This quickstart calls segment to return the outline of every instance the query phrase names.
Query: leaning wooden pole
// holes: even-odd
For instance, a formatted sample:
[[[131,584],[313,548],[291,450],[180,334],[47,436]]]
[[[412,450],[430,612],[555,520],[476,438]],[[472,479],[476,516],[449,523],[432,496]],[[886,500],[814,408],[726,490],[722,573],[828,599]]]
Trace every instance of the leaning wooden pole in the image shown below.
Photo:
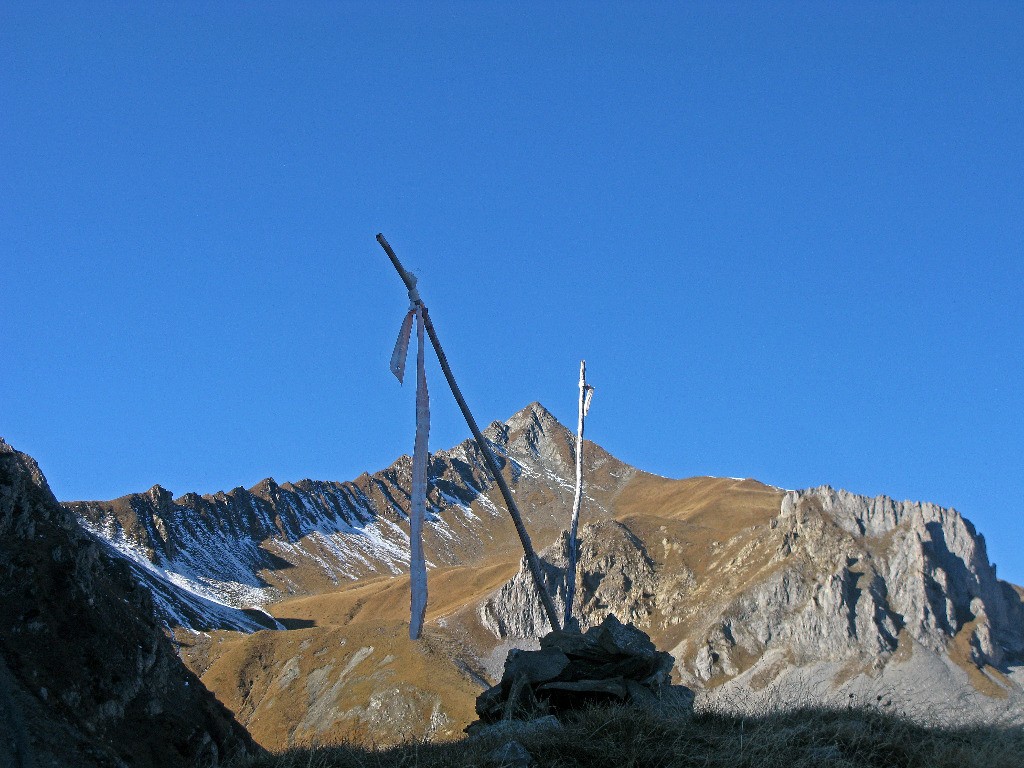
[[[410,298],[421,305],[425,328],[436,353],[444,375],[490,471],[496,482],[512,518],[524,550],[528,567],[531,573],[552,630],[560,627],[555,606],[545,586],[540,564],[512,494],[457,384],[440,343],[426,307],[420,299],[416,287],[416,279],[404,269],[397,256],[382,234],[377,234],[376,238],[387,254],[408,289]]]

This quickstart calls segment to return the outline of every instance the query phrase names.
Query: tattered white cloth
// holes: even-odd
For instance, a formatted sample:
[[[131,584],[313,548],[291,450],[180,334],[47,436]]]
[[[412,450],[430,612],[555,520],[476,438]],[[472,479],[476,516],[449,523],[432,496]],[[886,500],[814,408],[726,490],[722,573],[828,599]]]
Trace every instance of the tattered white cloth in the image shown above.
[[[417,345],[416,426],[412,466],[410,513],[410,575],[411,599],[410,638],[416,640],[420,636],[425,615],[427,599],[427,577],[422,538],[426,507],[429,419],[429,399],[425,375],[424,356],[424,309],[422,303],[414,302],[403,322],[391,360],[391,369],[399,381],[403,382],[413,320],[416,319]]]

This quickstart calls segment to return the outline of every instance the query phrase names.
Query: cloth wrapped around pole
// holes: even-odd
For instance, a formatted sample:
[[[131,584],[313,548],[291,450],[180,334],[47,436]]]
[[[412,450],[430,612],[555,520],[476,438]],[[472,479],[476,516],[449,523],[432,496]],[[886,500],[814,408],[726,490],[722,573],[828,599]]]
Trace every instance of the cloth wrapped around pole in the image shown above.
[[[426,567],[422,539],[426,507],[429,422],[429,399],[425,371],[424,346],[424,325],[422,304],[417,302],[408,312],[403,322],[391,360],[391,369],[400,382],[404,381],[405,367],[413,320],[416,320],[417,353],[416,422],[412,468],[410,511],[410,581],[411,597],[410,638],[416,641],[420,636],[425,616],[428,593]]]

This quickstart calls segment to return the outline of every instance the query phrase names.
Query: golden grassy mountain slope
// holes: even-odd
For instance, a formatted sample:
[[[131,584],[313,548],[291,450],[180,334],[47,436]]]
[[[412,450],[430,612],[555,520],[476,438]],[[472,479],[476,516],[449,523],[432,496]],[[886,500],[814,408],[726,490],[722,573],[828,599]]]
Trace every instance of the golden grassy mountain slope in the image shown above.
[[[326,744],[347,740],[384,745],[411,739],[448,739],[458,736],[471,717],[478,688],[454,663],[449,638],[430,627],[419,642],[409,641],[407,624],[383,620],[282,631],[263,631],[252,634],[218,632],[205,639],[205,646],[187,649],[193,663],[207,665],[201,678],[259,742],[275,749],[296,745]]]
[[[181,639],[185,657],[206,684],[236,715],[261,745],[273,749],[351,739],[388,745],[406,738],[452,738],[473,719],[474,697],[489,683],[487,667],[503,657],[505,645],[480,623],[480,605],[518,572],[519,564],[499,545],[492,560],[470,566],[431,569],[426,638],[418,644],[408,640],[409,587],[407,575],[361,579],[333,591],[281,600],[268,609],[288,630],[247,634],[226,632]],[[608,503],[613,516],[634,531],[654,556],[657,569],[688,568],[703,581],[709,554],[744,546],[735,540],[738,533],[754,539],[778,512],[782,492],[754,481],[706,478],[675,481],[639,473]],[[651,633],[664,648],[678,642],[680,632],[665,621]],[[552,532],[536,537],[539,545],[550,543]],[[495,522],[512,527],[506,519]]]

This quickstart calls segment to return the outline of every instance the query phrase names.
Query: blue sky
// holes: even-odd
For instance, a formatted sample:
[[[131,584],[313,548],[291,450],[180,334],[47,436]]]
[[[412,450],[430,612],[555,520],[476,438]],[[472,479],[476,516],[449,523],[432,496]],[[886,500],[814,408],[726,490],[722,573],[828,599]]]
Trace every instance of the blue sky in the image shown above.
[[[59,498],[109,498],[160,483],[177,494],[304,478],[345,479],[385,466],[412,446],[413,390],[399,387],[386,367],[407,300],[374,235],[381,230],[414,272],[464,392],[481,423],[503,419],[535,399],[572,424],[578,361],[584,357],[596,391],[588,435],[624,460],[658,474],[751,476],[787,488],[823,484],[956,506],[985,533],[1002,576],[1024,583],[1021,352],[1024,269],[1024,5],[1004,4],[582,4],[128,3],[53,4],[7,2],[0,15],[0,436],[38,458]],[[469,435],[434,365],[432,447],[445,448]]]

